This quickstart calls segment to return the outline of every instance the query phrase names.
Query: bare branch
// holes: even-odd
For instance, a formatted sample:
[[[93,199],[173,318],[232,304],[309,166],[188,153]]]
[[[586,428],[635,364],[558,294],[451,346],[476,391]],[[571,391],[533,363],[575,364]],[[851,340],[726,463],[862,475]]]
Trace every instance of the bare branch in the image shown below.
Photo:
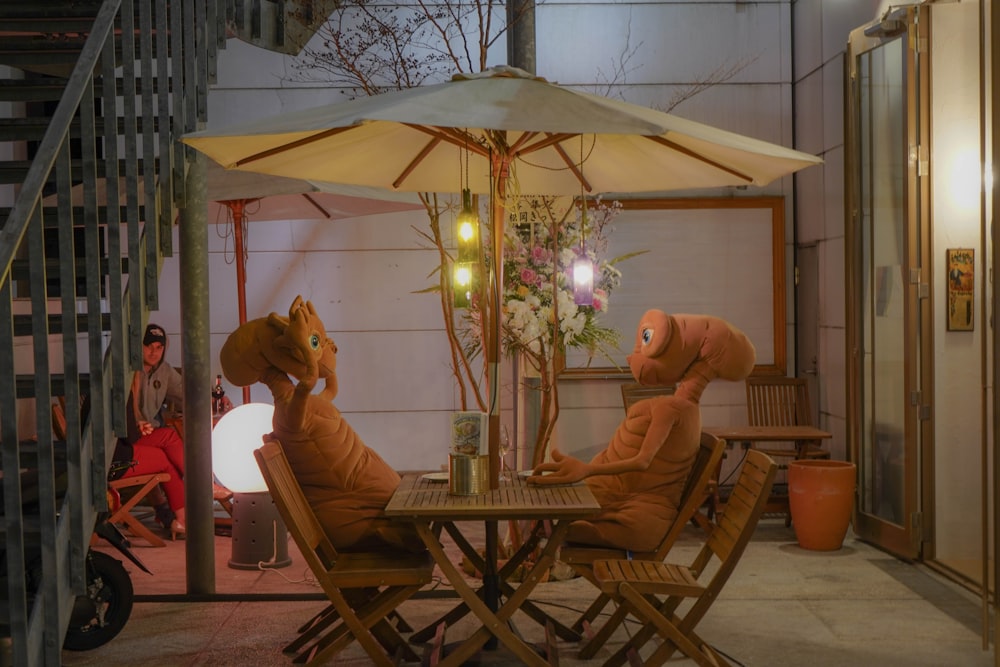
[[[712,87],[726,82],[732,79],[745,69],[758,60],[760,56],[754,56],[741,59],[734,63],[724,63],[711,72],[707,78],[690,85],[676,92],[671,98],[663,111],[670,112],[683,102]]]

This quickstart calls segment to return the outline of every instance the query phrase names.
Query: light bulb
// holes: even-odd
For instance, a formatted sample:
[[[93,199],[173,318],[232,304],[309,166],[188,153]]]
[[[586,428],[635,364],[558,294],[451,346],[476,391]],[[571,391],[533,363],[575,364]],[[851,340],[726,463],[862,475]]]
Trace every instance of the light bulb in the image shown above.
[[[594,264],[590,258],[585,255],[575,259],[573,266],[574,292],[574,302],[578,305],[593,305]]]
[[[479,221],[478,217],[472,208],[470,190],[463,189],[463,208],[457,217],[456,224],[456,230],[459,262],[473,262],[478,261],[479,251],[479,244],[478,235]]]
[[[456,262],[454,266],[453,281],[454,303],[455,307],[462,308],[467,308],[471,305],[474,277],[475,277],[474,266],[471,262]]]

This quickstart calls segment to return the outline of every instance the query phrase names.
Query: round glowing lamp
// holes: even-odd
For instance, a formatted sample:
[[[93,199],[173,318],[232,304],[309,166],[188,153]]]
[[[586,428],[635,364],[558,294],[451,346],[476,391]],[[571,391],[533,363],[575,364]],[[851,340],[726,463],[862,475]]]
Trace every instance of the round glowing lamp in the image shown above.
[[[225,414],[214,427],[212,437],[212,457],[214,474],[222,485],[233,491],[233,504],[232,551],[229,566],[235,569],[254,569],[283,567],[290,564],[287,543],[287,530],[271,498],[253,453],[262,445],[264,436],[272,431],[273,405],[259,403],[248,403],[234,408]]]
[[[268,490],[252,452],[262,445],[263,436],[272,432],[273,405],[261,403],[248,403],[236,407],[224,414],[215,426],[212,433],[212,455],[213,471],[221,484],[235,493],[267,492]]]

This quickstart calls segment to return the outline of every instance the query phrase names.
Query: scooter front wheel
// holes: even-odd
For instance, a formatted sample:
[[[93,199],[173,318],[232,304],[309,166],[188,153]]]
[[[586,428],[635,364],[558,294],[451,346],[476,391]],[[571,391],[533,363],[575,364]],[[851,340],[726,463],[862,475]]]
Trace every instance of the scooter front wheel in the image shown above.
[[[91,650],[105,644],[119,634],[126,624],[133,606],[134,592],[130,576],[120,561],[103,552],[91,550],[87,558],[87,594],[77,597],[62,648],[75,651]]]

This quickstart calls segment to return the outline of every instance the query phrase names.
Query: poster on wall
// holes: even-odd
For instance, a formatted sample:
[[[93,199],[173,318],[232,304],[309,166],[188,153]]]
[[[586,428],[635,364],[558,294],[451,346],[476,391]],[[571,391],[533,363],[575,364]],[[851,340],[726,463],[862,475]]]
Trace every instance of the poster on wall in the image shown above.
[[[974,331],[974,249],[947,249],[947,302],[948,306],[947,323],[947,331]]]

